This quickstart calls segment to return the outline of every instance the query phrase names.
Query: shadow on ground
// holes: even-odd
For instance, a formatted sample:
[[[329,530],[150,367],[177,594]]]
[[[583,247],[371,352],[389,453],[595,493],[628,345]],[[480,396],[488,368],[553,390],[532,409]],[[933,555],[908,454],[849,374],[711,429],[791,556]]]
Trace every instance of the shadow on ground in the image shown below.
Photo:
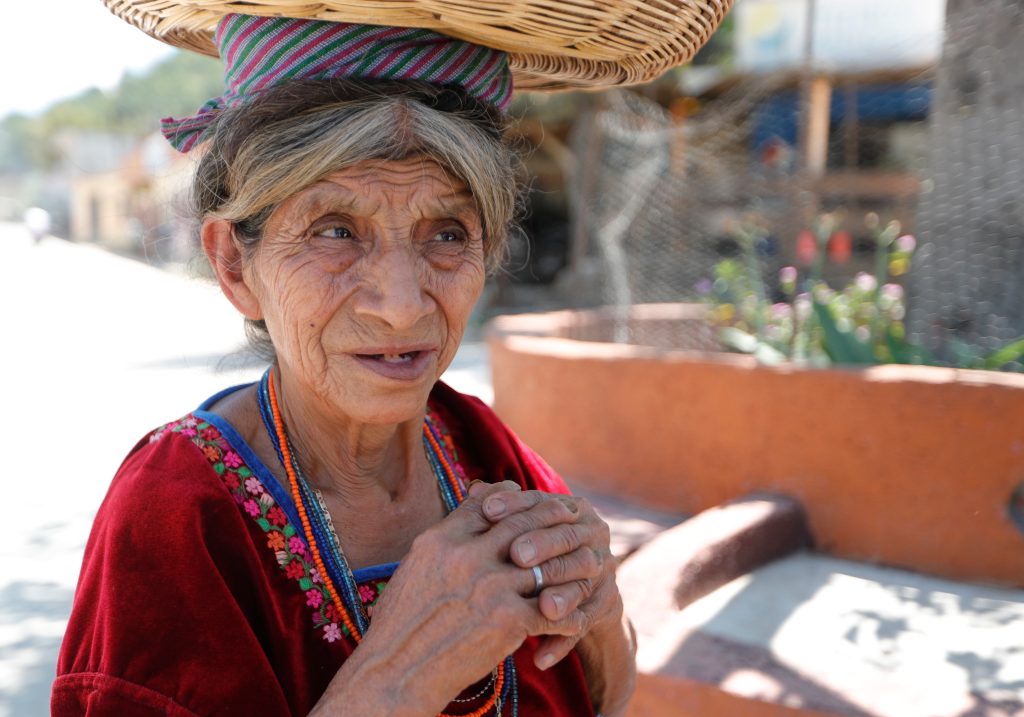
[[[73,589],[53,583],[23,581],[11,583],[0,590],[0,630],[11,638],[4,640],[3,651],[4,655],[0,683],[0,717],[24,717],[49,715],[49,691],[55,674],[57,654],[73,597]]]

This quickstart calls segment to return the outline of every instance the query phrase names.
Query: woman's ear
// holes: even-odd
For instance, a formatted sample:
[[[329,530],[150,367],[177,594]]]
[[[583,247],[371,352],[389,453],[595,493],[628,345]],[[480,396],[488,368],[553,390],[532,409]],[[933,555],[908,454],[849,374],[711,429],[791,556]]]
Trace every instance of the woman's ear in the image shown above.
[[[203,223],[200,230],[203,249],[216,276],[223,293],[234,306],[248,319],[258,320],[263,318],[258,298],[244,276],[241,248],[234,235],[234,224],[223,219],[207,218]]]

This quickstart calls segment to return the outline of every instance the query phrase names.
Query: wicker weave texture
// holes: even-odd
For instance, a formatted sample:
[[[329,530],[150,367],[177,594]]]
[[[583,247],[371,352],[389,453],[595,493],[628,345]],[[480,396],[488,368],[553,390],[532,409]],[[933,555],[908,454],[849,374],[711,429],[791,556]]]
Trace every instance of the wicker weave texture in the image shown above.
[[[227,13],[304,18],[431,29],[454,37],[508,52],[517,88],[548,90],[607,87],[647,82],[674,66],[687,62],[708,39],[732,4],[733,0],[470,0],[333,0],[327,3],[278,0],[102,0],[113,13],[156,38],[173,45],[216,57],[217,53],[211,37],[218,20]]]

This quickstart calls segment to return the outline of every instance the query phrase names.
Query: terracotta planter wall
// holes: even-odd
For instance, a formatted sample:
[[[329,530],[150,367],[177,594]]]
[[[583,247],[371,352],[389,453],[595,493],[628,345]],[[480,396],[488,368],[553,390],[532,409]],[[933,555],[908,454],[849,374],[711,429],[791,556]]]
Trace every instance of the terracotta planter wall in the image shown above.
[[[804,502],[819,549],[839,556],[883,563],[959,579],[989,581],[1024,586],[1024,534],[1010,514],[1011,495],[1024,481],[1024,376],[926,367],[886,366],[851,371],[761,367],[741,356],[566,339],[609,319],[606,314],[559,313],[500,317],[493,326],[490,342],[496,412],[560,472],[585,486],[668,510],[694,513],[759,489],[790,494]],[[635,323],[653,315],[660,322],[675,310],[681,322],[694,322],[691,308],[637,307]]]

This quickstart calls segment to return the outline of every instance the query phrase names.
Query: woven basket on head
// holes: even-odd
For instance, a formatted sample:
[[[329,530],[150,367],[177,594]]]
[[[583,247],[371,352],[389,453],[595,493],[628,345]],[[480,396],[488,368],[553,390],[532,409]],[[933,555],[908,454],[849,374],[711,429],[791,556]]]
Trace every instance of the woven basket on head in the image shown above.
[[[218,56],[211,36],[218,21],[227,13],[289,17],[431,29],[447,35],[508,52],[517,88],[547,90],[606,87],[647,82],[672,67],[689,61],[717,27],[734,0],[333,0],[322,2],[290,0],[102,0],[113,13],[156,38],[179,47]]]

